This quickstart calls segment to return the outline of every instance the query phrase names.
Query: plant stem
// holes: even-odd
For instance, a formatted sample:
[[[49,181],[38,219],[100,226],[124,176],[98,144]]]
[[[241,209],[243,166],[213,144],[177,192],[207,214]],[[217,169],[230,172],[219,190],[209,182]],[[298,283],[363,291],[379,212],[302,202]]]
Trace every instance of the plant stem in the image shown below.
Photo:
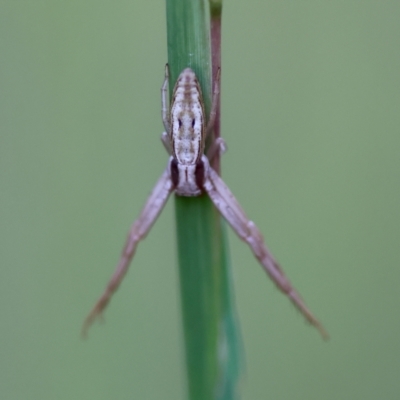
[[[181,299],[189,396],[190,400],[202,400],[207,399],[230,400],[236,398],[236,386],[239,374],[239,344],[230,278],[230,266],[227,247],[225,224],[207,196],[203,195],[195,198],[175,197]],[[168,58],[170,73],[170,93],[179,74],[186,67],[192,68],[198,77],[202,89],[207,116],[210,109],[211,95],[211,71],[210,42],[207,3],[203,0],[167,0],[167,18]]]

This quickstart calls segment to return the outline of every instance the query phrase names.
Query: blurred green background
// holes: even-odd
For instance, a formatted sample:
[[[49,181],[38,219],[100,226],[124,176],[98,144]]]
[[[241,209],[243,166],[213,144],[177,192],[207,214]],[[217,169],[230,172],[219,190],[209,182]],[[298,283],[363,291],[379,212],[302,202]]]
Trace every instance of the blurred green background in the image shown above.
[[[5,399],[185,399],[185,384],[172,200],[140,248],[128,276],[106,312],[106,324],[95,324],[85,342],[79,338],[81,323],[113,271],[128,229],[168,160],[161,143],[160,90],[166,58],[165,4],[161,1],[0,1],[0,398]],[[399,296],[400,268],[400,132],[400,3],[396,1],[226,1],[223,16],[222,133],[230,147],[222,162],[224,179],[262,231],[269,246],[304,298],[332,335],[326,344],[264,275],[248,248],[230,232],[230,242],[236,298],[244,344],[245,366],[241,386],[244,399],[398,399],[400,391]]]

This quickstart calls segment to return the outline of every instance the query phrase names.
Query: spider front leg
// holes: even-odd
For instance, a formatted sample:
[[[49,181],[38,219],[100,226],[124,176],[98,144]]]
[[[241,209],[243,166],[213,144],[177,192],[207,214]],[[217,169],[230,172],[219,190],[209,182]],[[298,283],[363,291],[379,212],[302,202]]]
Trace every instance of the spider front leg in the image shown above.
[[[206,137],[208,137],[214,127],[217,112],[218,104],[218,100],[220,92],[220,68],[218,68],[217,75],[215,79],[214,89],[213,94],[211,108],[209,116],[209,119],[206,128]]]
[[[215,156],[224,154],[227,150],[227,146],[225,141],[222,137],[217,137],[211,144],[207,151],[207,158],[211,163]]]
[[[162,133],[161,140],[168,154],[172,156],[172,146],[171,141],[169,136],[170,128],[170,124],[169,109],[167,101],[167,95],[168,91],[167,88],[169,77],[169,67],[166,63],[165,70],[165,78],[161,90],[161,102],[162,116],[163,124],[166,131]]]
[[[173,188],[172,182],[170,176],[170,168],[169,165],[156,184],[145,205],[138,219],[133,224],[128,234],[124,248],[119,262],[116,267],[115,271],[108,283],[105,290],[85,320],[82,329],[82,334],[85,338],[88,329],[95,319],[100,316],[106,307],[115,291],[117,290],[127,271],[130,263],[135,253],[137,245],[140,240],[144,239],[147,234],[165,205]]]
[[[167,91],[168,93],[167,87],[169,79],[169,67],[167,63],[165,66],[165,76],[163,84],[161,88],[161,102],[162,118],[164,127],[167,133],[168,131],[169,133],[170,129],[169,110],[167,100]]]
[[[283,293],[287,295],[308,321],[318,329],[324,339],[329,337],[328,333],[307,307],[297,292],[288,280],[280,266],[275,260],[265,245],[264,240],[260,232],[254,223],[248,219],[241,207],[227,186],[214,170],[210,166],[206,167],[204,188],[207,193],[216,207],[233,229],[238,236],[249,245],[253,253],[272,280]],[[204,157],[203,161],[207,166],[208,160]]]
[[[170,138],[167,132],[163,132],[161,136],[161,140],[168,154],[168,155],[172,155],[173,151],[172,150],[172,146]]]

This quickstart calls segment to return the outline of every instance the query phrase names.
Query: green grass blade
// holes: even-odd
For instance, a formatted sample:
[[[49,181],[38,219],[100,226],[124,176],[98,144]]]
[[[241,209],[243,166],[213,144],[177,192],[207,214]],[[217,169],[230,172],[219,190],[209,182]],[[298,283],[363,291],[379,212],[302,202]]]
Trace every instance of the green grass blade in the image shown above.
[[[239,346],[238,332],[232,296],[229,259],[227,251],[225,224],[206,195],[193,198],[176,197],[175,204],[178,244],[179,270],[187,372],[190,400],[214,399],[223,400],[237,399],[236,388],[239,375]],[[207,113],[209,112],[211,95],[211,62],[208,5],[204,0],[167,0],[168,59],[170,70],[170,91],[180,72],[186,67],[191,67],[195,72],[201,84]]]

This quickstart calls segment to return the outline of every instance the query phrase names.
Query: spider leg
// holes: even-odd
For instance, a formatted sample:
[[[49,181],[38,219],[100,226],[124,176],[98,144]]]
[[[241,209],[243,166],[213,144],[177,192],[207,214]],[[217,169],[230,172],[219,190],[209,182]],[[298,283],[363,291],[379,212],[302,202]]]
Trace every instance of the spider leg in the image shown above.
[[[204,188],[215,206],[231,226],[238,236],[249,245],[253,253],[269,276],[279,289],[290,298],[293,303],[300,311],[308,321],[318,329],[324,339],[329,337],[328,333],[317,319],[313,315],[285,275],[283,271],[271,254],[265,244],[262,235],[254,223],[248,219],[241,207],[229,189],[223,181],[213,169],[209,167],[206,173]]]
[[[214,127],[216,116],[218,104],[218,99],[220,92],[220,67],[217,72],[217,75],[215,81],[211,108],[209,116],[209,119],[206,128],[206,138],[208,137]]]
[[[128,234],[125,245],[122,252],[120,260],[115,269],[114,273],[108,283],[103,293],[94,306],[85,320],[82,329],[82,334],[85,338],[88,329],[98,316],[99,318],[110,300],[112,296],[119,286],[127,271],[130,263],[135,253],[137,245],[140,240],[144,239],[147,234],[165,205],[173,188],[168,166],[156,184],[138,218],[133,224]]]
[[[167,103],[167,88],[169,77],[169,68],[168,64],[166,64],[165,69],[165,78],[161,89],[162,117],[163,122],[166,132],[170,131],[169,110]]]
[[[161,136],[161,140],[168,154],[168,155],[172,155],[173,152],[172,147],[171,141],[169,136],[167,132],[163,132]]]
[[[207,158],[211,163],[215,156],[224,154],[227,150],[227,147],[226,143],[224,139],[220,137],[217,137],[211,144],[207,151]]]

